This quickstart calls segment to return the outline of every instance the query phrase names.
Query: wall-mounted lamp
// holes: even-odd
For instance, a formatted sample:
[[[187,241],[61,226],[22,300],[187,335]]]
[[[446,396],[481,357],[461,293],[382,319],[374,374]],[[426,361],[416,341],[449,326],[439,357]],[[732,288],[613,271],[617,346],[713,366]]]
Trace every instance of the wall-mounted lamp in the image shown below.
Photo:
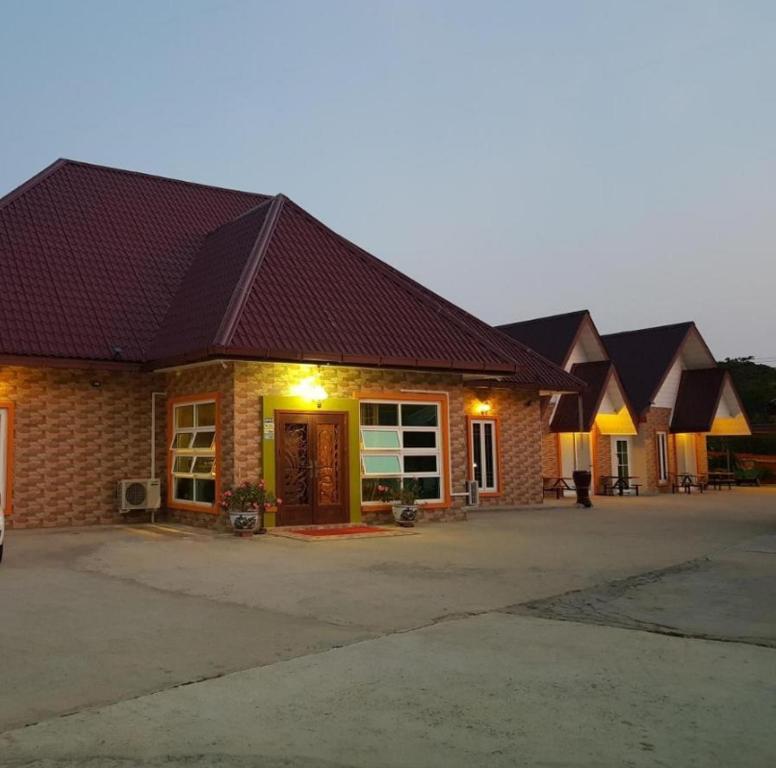
[[[321,408],[323,401],[328,398],[328,394],[319,381],[316,376],[311,376],[302,380],[298,385],[293,388],[293,394],[305,400],[311,401],[315,403],[317,408]]]
[[[489,401],[480,401],[476,406],[476,410],[479,416],[485,416],[490,413],[492,407]]]

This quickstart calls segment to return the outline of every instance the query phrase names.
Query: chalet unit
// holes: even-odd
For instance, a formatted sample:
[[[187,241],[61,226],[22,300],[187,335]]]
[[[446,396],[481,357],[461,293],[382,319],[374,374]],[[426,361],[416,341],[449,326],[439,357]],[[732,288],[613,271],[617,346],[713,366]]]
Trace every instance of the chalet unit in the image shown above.
[[[338,235],[286,197],[241,192],[61,159],[0,201],[0,498],[12,526],[22,527],[118,522],[116,487],[123,478],[160,480],[163,505],[174,518],[208,526],[218,521],[221,490],[260,477],[285,501],[267,522],[271,525],[353,522],[379,518],[387,509],[376,487],[416,487],[427,516],[457,514],[467,478],[479,480],[485,505],[506,506],[542,502],[542,397],[582,391],[579,378],[466,313]],[[601,387],[615,407],[622,398],[608,379]]]
[[[546,478],[570,477],[574,469],[591,470],[594,488],[600,491],[608,478],[632,477],[631,487],[637,485],[642,493],[664,492],[672,489],[672,477],[704,475],[708,472],[706,435],[750,435],[749,424],[729,374],[719,367],[694,323],[690,322],[601,336],[587,310],[498,326],[500,330],[545,356],[588,385],[582,394],[555,395],[545,400],[543,472]]]
[[[580,311],[499,326],[500,330],[530,347],[583,381],[587,385],[581,398],[576,394],[556,395],[545,399],[543,414],[544,435],[543,466],[544,475],[551,483],[557,478],[571,478],[573,471],[579,469],[593,472],[593,489],[601,488],[603,478],[622,474],[622,441],[628,441],[637,434],[636,417],[615,366],[588,311]]]
[[[643,477],[646,491],[669,491],[672,476],[708,474],[706,435],[750,435],[751,431],[745,411],[728,372],[718,368],[713,356],[693,321],[676,324],[605,335],[603,341],[616,366],[638,419],[638,435],[623,440],[620,460],[634,474]]]

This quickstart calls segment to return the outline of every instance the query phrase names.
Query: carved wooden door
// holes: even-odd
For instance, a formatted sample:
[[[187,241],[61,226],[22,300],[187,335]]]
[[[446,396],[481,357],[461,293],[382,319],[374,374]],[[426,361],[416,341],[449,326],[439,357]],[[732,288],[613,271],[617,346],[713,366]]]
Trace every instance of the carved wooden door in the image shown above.
[[[304,525],[349,522],[349,502],[347,447],[347,414],[324,412],[276,412],[276,490],[283,502],[279,507],[278,525]]]

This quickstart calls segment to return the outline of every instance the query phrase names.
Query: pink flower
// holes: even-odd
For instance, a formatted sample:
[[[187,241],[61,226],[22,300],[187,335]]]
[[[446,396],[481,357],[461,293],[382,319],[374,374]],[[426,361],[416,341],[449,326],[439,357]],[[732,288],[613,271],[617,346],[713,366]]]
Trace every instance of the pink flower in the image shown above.
[[[265,503],[264,505],[264,509],[265,511],[269,511],[271,508],[271,504],[269,503]]]
[[[283,503],[281,498],[277,498],[276,500],[276,504],[279,505]]]

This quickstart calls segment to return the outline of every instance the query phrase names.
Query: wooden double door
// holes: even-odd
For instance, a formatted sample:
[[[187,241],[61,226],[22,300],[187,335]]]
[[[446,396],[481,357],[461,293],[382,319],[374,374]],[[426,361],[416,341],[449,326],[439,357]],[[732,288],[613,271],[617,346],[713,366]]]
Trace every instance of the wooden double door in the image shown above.
[[[278,507],[277,525],[311,525],[349,522],[348,433],[347,413],[335,412],[303,412],[275,411],[276,490],[283,503]]]

